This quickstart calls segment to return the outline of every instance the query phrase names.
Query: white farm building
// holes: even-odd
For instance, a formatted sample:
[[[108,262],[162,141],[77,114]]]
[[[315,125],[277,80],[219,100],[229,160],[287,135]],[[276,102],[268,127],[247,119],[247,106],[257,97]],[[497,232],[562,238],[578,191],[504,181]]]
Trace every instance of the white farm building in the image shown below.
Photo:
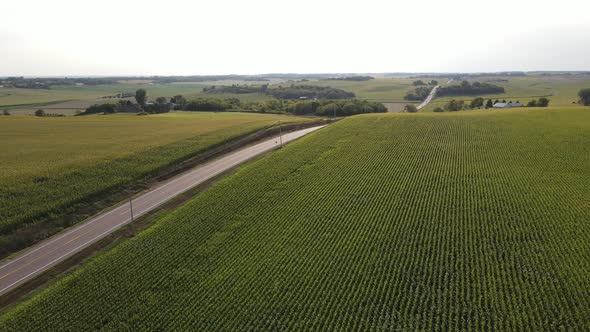
[[[518,102],[511,102],[505,103],[499,102],[494,104],[493,107],[494,108],[508,108],[517,107],[521,107],[525,106],[521,103],[517,101]]]

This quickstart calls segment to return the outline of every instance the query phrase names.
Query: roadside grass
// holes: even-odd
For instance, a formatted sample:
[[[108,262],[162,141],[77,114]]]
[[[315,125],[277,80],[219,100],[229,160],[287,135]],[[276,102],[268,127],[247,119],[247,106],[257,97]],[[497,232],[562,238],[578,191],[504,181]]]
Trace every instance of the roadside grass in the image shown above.
[[[590,253],[590,215],[588,189],[590,185],[590,113],[587,108],[565,108],[541,109],[403,114],[374,114],[346,118],[237,170],[179,209],[161,217],[154,226],[93,259],[85,266],[0,317],[0,330],[452,330],[590,330]]]

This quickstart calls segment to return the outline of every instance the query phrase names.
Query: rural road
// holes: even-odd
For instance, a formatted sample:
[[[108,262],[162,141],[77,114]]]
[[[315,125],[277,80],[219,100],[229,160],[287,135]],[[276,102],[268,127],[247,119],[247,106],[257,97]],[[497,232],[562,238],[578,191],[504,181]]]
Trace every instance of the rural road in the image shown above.
[[[74,226],[68,230],[47,239],[17,254],[4,262],[0,267],[0,294],[10,291],[27,281],[106,236],[127,223],[131,220],[130,208],[129,204],[123,204],[109,211],[96,216],[86,222]],[[176,196],[256,156],[276,148],[281,144],[279,138],[275,137],[252,146],[238,150],[213,161],[174,177],[132,200],[133,212],[135,219]],[[281,141],[287,143],[325,126],[318,126],[284,134]]]
[[[421,109],[430,103],[435,96],[436,94],[436,92],[440,86],[441,85],[436,85],[431,91],[425,100],[415,108],[417,108],[417,110],[419,110]]]

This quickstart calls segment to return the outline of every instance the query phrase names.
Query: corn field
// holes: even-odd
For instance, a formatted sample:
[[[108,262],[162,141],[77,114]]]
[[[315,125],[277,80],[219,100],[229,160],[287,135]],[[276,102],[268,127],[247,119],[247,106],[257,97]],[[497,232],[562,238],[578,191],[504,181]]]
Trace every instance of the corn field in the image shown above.
[[[580,109],[549,111],[497,111],[432,114],[393,114],[350,117],[310,135],[240,169],[174,212],[160,218],[150,229],[102,254],[77,271],[4,314],[0,321],[0,330],[150,330],[173,331],[271,330],[382,331],[400,330],[579,331],[590,330],[590,111]]]
[[[60,118],[6,117],[0,120],[0,139],[2,146],[0,153],[0,234],[6,234],[31,224],[48,221],[73,212],[119,190],[124,186],[130,186],[158,173],[162,169],[202,152],[213,146],[274,124],[279,120],[286,122],[308,121],[300,118],[269,115],[232,113],[233,114],[198,113],[194,114],[167,114],[149,117],[125,116],[93,116]],[[72,223],[80,220],[72,219]]]

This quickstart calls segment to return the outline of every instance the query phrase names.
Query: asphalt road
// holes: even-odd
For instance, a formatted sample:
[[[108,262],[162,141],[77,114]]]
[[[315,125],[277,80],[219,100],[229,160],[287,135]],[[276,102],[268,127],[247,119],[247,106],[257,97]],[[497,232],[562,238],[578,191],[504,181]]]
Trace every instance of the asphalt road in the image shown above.
[[[430,103],[435,96],[436,94],[436,92],[440,86],[441,85],[438,85],[434,87],[433,88],[425,100],[415,108],[417,108],[417,110],[419,110],[421,109]]]
[[[4,262],[0,269],[0,294],[6,293],[69,257],[108,235],[131,220],[130,204],[125,203],[117,207],[41,242],[17,254]],[[256,156],[276,148],[281,144],[280,138],[274,138],[258,144],[235,151],[211,162],[174,177],[132,200],[133,213],[136,218],[152,210],[178,195]],[[282,144],[287,143],[323,127],[319,126],[288,133],[282,136]]]

